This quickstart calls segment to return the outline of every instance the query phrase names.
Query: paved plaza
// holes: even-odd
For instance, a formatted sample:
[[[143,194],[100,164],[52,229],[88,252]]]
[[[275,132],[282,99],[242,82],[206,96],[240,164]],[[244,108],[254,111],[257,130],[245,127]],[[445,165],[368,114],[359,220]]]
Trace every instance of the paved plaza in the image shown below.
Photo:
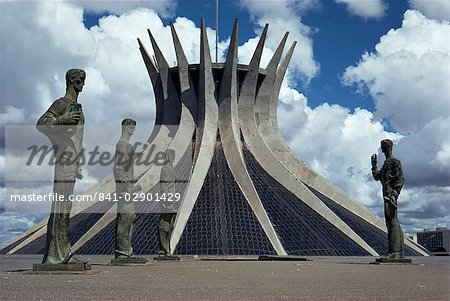
[[[89,259],[93,270],[81,274],[35,273],[31,271],[32,264],[41,260],[42,256],[30,255],[1,255],[0,300],[7,300],[449,300],[449,263],[450,257],[413,257],[413,264],[405,265],[381,265],[369,264],[376,259],[372,257],[307,257],[313,261],[257,261],[255,257],[236,257],[231,260],[218,260],[219,258],[199,257],[206,260],[194,260],[192,256],[183,256],[181,262],[156,262],[151,260],[146,266],[123,267],[107,265],[112,256],[80,256],[79,259]]]

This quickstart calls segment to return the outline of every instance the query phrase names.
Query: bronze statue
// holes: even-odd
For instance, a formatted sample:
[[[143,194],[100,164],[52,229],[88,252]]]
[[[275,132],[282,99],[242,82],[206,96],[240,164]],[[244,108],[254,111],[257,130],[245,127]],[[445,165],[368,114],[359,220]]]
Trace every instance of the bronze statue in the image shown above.
[[[403,243],[404,239],[402,230],[398,220],[397,211],[397,200],[404,183],[404,178],[400,160],[394,158],[392,153],[393,143],[390,139],[381,140],[381,149],[386,158],[382,167],[379,171],[377,168],[377,155],[373,154],[371,158],[372,170],[372,174],[374,179],[381,182],[384,204],[385,220],[388,232],[388,242],[389,246],[388,257],[392,259],[401,259],[404,257],[403,250]]]
[[[168,201],[172,197],[175,195],[175,191],[176,175],[173,164],[175,159],[175,151],[170,149],[165,151],[165,165],[162,167],[160,175],[160,181],[162,186],[161,193],[163,200],[161,200],[161,207],[159,227],[159,250],[158,255],[161,257],[171,257],[170,252],[170,239],[173,228],[176,215],[173,203]]]
[[[80,164],[80,159],[83,151],[82,147],[84,124],[84,117],[81,104],[77,102],[79,93],[81,92],[85,83],[86,73],[80,69],[69,69],[66,74],[66,92],[65,96],[53,102],[49,109],[41,116],[37,123],[37,129],[48,137],[52,143],[56,160],[54,178],[54,184],[53,191],[55,195],[64,195],[64,201],[54,201],[52,204],[52,209],[47,226],[47,238],[43,264],[63,264],[75,261],[70,250],[71,247],[69,239],[69,221],[72,204],[68,197],[73,194],[75,179],[82,179]]]
[[[136,218],[135,206],[132,199],[134,194],[140,190],[140,186],[135,186],[134,169],[134,165],[135,155],[134,148],[129,142],[130,138],[134,132],[136,124],[135,120],[127,118],[122,121],[122,133],[120,138],[116,145],[115,156],[113,171],[116,184],[116,194],[118,198],[116,224],[115,262],[123,261],[130,262],[136,260],[146,262],[145,259],[133,257],[133,250],[131,242],[133,232],[133,228]]]

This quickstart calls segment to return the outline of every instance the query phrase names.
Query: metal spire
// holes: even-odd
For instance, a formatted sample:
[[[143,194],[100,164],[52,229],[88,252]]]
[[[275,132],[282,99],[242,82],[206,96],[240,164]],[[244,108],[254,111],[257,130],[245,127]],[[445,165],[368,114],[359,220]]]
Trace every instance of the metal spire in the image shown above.
[[[215,62],[218,63],[218,37],[219,25],[218,21],[219,15],[219,0],[216,0],[216,41],[215,58]]]

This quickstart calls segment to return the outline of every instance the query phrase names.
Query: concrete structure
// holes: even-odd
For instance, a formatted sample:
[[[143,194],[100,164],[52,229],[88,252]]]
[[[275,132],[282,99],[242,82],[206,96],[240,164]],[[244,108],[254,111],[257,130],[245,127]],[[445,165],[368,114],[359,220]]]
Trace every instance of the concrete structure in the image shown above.
[[[383,221],[319,175],[294,155],[282,138],[278,130],[277,115],[278,94],[296,43],[292,44],[282,60],[282,56],[287,37],[286,33],[265,70],[259,66],[269,25],[264,28],[249,66],[237,64],[238,50],[238,22],[236,19],[225,64],[212,63],[205,25],[202,21],[199,64],[189,65],[173,25],[172,32],[178,67],[170,68],[154,37],[149,33],[155,59],[152,60],[143,43],[138,40],[140,50],[154,90],[156,102],[156,116],[155,127],[147,142],[162,151],[168,148],[176,150],[175,169],[189,179],[187,184],[179,187],[182,198],[170,243],[172,252],[180,254],[220,254],[227,255],[262,254],[376,256],[385,254],[387,250],[386,228]],[[85,214],[86,207],[80,206],[72,211],[71,236],[73,251],[82,254],[113,254],[115,206],[106,209],[106,213]],[[158,214],[142,212],[138,216],[133,245],[137,254],[154,254],[157,250],[157,233]],[[41,253],[45,240],[45,220],[1,250],[2,253]],[[150,194],[158,190],[160,168],[156,165],[135,167],[135,172],[139,177],[138,184]],[[106,178],[87,192],[91,194],[97,191],[114,192],[112,176]],[[425,249],[405,237],[406,255],[427,255]]]
[[[417,242],[422,246],[432,253],[440,254],[444,255],[445,254],[450,255],[450,230],[445,227],[440,227],[433,230],[424,229],[424,231],[417,233]]]

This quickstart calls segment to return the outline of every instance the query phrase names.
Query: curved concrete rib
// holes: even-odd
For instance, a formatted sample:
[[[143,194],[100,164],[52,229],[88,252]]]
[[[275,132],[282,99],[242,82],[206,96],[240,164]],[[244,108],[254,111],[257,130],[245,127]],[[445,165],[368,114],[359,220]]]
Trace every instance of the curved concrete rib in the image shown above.
[[[165,95],[167,97],[164,102],[165,111],[168,115],[164,117],[164,123],[168,125],[172,124],[176,125],[177,129],[174,137],[163,142],[161,148],[163,152],[169,149],[173,149],[175,153],[174,167],[178,164],[185,153],[189,150],[195,130],[195,125],[194,116],[191,115],[191,111],[187,108],[186,104],[191,105],[197,102],[194,88],[192,85],[192,81],[189,76],[187,60],[178,41],[174,37],[174,43],[177,50],[178,71],[179,75],[181,92],[179,96],[174,82],[168,72],[168,65],[157,44],[149,30],[150,37],[159,67],[160,65],[161,78],[163,85],[167,90]],[[136,185],[140,185],[143,191],[147,191],[160,181],[160,174],[162,166],[155,164],[147,170],[141,178],[137,181]],[[172,33],[176,35],[175,29],[172,26]]]
[[[179,159],[191,148],[192,140],[196,128],[197,108],[197,97],[192,78],[190,77],[188,63],[174,26],[171,23],[172,36],[177,59],[179,80],[180,87],[179,96],[181,100],[181,114],[180,125],[173,141],[169,147],[170,148],[175,150],[177,155],[174,162],[177,164]]]
[[[47,233],[47,228],[46,226],[48,219],[47,217],[45,220],[43,220],[37,224],[32,228],[30,230],[29,232],[33,232],[31,230],[36,231],[29,237],[7,252],[7,254],[13,254],[17,251],[21,249],[25,246],[44,235]],[[4,247],[6,247],[14,242],[10,242],[9,244]],[[17,241],[17,240],[18,239],[14,240]]]
[[[152,62],[145,47],[139,38],[137,40],[139,45],[139,49],[151,81],[154,93],[156,108],[154,127],[150,136],[147,142],[152,142],[158,133],[160,128],[163,123],[164,111],[164,98],[162,92],[162,87],[161,78],[158,71]]]
[[[36,232],[41,231],[42,228],[47,225],[48,219],[47,217],[31,227],[26,231],[22,233],[14,239],[1,248],[0,249],[1,250],[10,246],[18,241],[22,239],[31,233],[36,234]],[[30,240],[31,239],[33,235],[31,235],[31,236],[23,241],[17,246],[8,251],[7,254],[13,254],[18,250],[27,244],[36,239]],[[22,245],[20,248],[16,248],[20,245]],[[39,237],[41,236],[40,234]]]
[[[219,127],[220,135],[225,156],[229,167],[237,183],[265,233],[278,255],[287,255],[282,245],[264,208],[246,167],[242,151],[242,146],[240,136],[237,97],[237,83],[238,85],[237,72],[238,26],[238,22],[236,19],[228,51],[219,97]],[[258,47],[259,53],[254,55],[250,64],[250,70],[247,75],[241,90],[245,91],[252,86],[256,89],[259,62],[261,55],[267,30],[267,24],[259,40]]]
[[[176,121],[179,117],[179,115],[174,117],[172,111],[179,113],[180,107],[177,97],[176,91],[170,93],[170,102],[163,98],[163,87],[162,83],[163,81],[158,71],[152,62],[145,47],[139,38],[138,41],[143,59],[150,77],[154,92],[157,112],[156,113],[155,126],[150,136],[149,140],[150,142],[143,146],[145,150],[141,158],[145,158],[151,150],[151,154],[155,154],[165,151],[172,140],[171,132],[178,127]],[[149,166],[137,164],[134,169],[136,177],[143,174],[154,165]],[[163,64],[163,59],[160,58],[159,63]],[[155,137],[155,128],[157,128]],[[167,63],[165,68],[168,69]]]
[[[199,160],[196,160],[188,186],[183,195],[183,199],[177,214],[170,242],[171,252],[175,250],[190,216],[206,177],[214,154],[218,122],[218,110],[215,92],[215,85],[212,72],[212,65],[204,21],[202,18],[201,32],[199,90],[198,92],[199,110],[205,109],[199,113],[198,125],[201,129],[201,137],[197,133],[196,140],[201,139],[197,151]]]
[[[180,118],[181,114],[181,107],[179,104],[180,100],[177,94],[176,88],[169,74],[169,66],[154,38],[149,29],[147,31],[149,35],[156,59],[157,61],[162,87],[164,103],[164,107],[170,108],[170,110],[164,112],[163,124],[168,125],[179,125]],[[175,134],[176,129],[171,129],[173,134]]]
[[[299,180],[288,170],[282,165],[266,146],[258,131],[255,116],[253,99],[247,95],[239,98],[239,114],[241,125],[241,130],[248,148],[262,168],[270,172],[271,176],[278,182],[290,191],[304,203],[319,214],[370,254],[376,256],[379,254],[374,250],[332,211],[324,204]],[[266,99],[270,98],[275,78],[276,70],[287,37],[286,34],[268,65],[265,79],[263,81],[256,97],[256,102],[264,101],[268,106],[269,102]]]
[[[19,235],[12,240],[7,243],[7,244],[0,248],[0,251],[10,246],[18,241],[22,239],[31,233],[32,233],[39,230],[48,223],[48,218],[46,218],[42,220],[28,229],[24,232]],[[12,254],[10,249],[6,254]]]
[[[173,23],[170,24],[172,34],[175,51],[177,59],[179,77],[180,85],[180,98],[182,102],[189,110],[193,119],[196,124],[197,122],[197,98],[194,87],[193,81],[189,74],[189,65],[181,44],[175,29]]]
[[[352,199],[340,189],[330,183],[323,177],[317,173],[294,154],[280,134],[278,126],[277,115],[277,110],[278,98],[282,83],[284,77],[290,60],[295,47],[295,41],[278,68],[271,96],[265,100],[270,103],[262,102],[256,103],[255,110],[258,114],[259,125],[258,128],[260,135],[269,149],[282,164],[286,168],[302,182],[318,191],[330,199],[356,215],[364,219],[382,231],[387,233],[386,227],[383,220]],[[424,256],[428,256],[427,252],[419,245],[405,237],[405,244]]]
[[[276,75],[276,69],[281,58],[285,44],[290,33],[286,32],[282,39],[280,43],[268,64],[266,71],[266,75],[260,88],[260,90],[264,83],[266,89],[272,90]],[[270,95],[266,90],[265,93],[258,93],[258,101],[254,101],[252,104],[252,109],[255,113],[251,114],[255,116],[256,127],[259,127],[260,123],[260,115],[264,116],[268,114],[270,102]],[[271,72],[268,72],[270,67]]]

